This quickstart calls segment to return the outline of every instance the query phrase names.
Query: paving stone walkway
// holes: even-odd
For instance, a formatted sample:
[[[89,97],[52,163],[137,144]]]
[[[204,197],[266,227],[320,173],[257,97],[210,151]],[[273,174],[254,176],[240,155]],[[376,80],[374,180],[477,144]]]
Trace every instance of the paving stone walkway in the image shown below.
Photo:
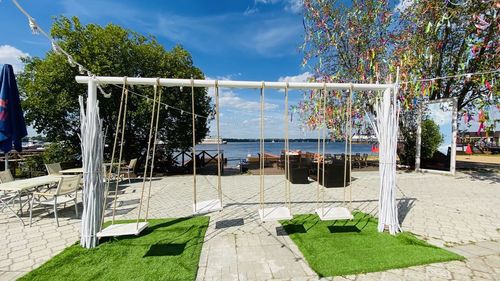
[[[399,173],[397,194],[400,218],[404,230],[412,232],[435,245],[447,248],[466,257],[465,261],[446,262],[381,272],[321,279],[326,280],[500,280],[500,196],[500,185],[497,177],[483,177],[475,175],[459,174],[455,177],[429,174]],[[298,249],[277,222],[261,223],[257,213],[259,201],[258,187],[259,176],[239,175],[222,177],[224,211],[210,214],[211,218],[200,260],[197,280],[319,280],[318,276],[311,269]],[[79,222],[74,216],[74,210],[71,205],[61,212],[60,227],[56,229],[52,214],[38,212],[32,227],[22,227],[17,219],[0,212],[0,280],[12,280],[35,268],[78,240]],[[153,180],[149,215],[154,218],[188,216],[192,213],[192,176],[176,176]],[[378,172],[354,172],[352,208],[377,216],[378,183]],[[137,180],[131,184],[125,183],[119,192],[117,218],[136,218],[142,181]],[[294,214],[313,213],[316,206],[316,186],[312,184],[292,185],[292,210]],[[272,175],[265,178],[265,197],[269,207],[280,205],[284,198],[284,176]],[[216,176],[198,176],[198,201],[216,198]],[[326,193],[327,204],[340,204],[343,197],[343,189],[328,189]],[[107,218],[112,213],[108,209]]]

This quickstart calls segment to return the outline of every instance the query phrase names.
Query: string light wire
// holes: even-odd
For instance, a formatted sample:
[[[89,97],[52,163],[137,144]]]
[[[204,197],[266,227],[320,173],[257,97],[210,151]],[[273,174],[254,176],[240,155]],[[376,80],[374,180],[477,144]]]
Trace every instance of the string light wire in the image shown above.
[[[406,84],[418,82],[429,82],[439,80],[444,80],[452,78],[467,77],[469,78],[473,76],[483,75],[487,74],[500,73],[500,69],[496,69],[494,70],[485,71],[481,72],[467,73],[445,76],[430,78],[422,79],[418,79],[410,81],[403,81],[399,83],[402,84]]]

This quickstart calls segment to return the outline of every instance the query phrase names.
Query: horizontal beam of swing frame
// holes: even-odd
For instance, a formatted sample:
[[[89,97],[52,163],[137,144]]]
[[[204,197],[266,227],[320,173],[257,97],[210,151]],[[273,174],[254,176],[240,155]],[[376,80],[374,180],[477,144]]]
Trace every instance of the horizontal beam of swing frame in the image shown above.
[[[327,90],[347,90],[351,89],[355,91],[367,91],[384,90],[390,88],[394,88],[396,84],[373,84],[351,83],[333,83],[311,82],[283,82],[253,81],[212,80],[185,79],[160,78],[159,81],[160,86],[169,87],[181,86],[190,87],[192,82],[194,87],[213,87],[217,84],[219,88],[250,88],[257,89],[263,87],[269,89],[284,89],[288,86],[288,89],[322,89],[326,86]],[[76,76],[75,78],[78,83],[87,83],[92,80],[101,85],[110,84],[122,84],[126,81],[124,77],[114,77],[98,76],[94,77],[86,76]],[[127,77],[126,80],[127,85],[156,85],[158,78]]]

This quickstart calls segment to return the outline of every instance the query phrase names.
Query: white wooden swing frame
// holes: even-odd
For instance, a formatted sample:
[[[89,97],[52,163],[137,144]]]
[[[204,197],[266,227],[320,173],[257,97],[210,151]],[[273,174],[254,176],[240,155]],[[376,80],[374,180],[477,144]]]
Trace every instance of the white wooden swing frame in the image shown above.
[[[130,77],[125,81],[123,77],[85,76],[76,76],[76,82],[88,84],[87,110],[97,108],[97,85],[113,84],[118,85],[147,85],[159,87],[191,87],[192,101],[193,128],[195,127],[194,100],[194,87],[214,87],[216,91],[217,136],[219,137],[219,118],[218,88],[246,88],[261,89],[261,107],[263,103],[263,88],[284,90],[287,94],[289,89],[308,90],[321,90],[325,91],[334,90],[362,91],[384,91],[376,117],[386,119],[396,114],[399,109],[399,103],[395,97],[399,87],[397,78],[396,83],[380,84],[337,83],[299,82],[281,82],[212,80]],[[387,139],[394,139],[386,132],[397,133],[397,123],[391,122],[385,122],[377,120],[377,124],[372,123],[376,131],[381,146],[381,164],[388,169],[381,169],[379,208],[379,231],[383,231],[387,227],[391,233],[399,232],[400,228],[397,219],[397,210],[395,202],[395,156],[396,152],[394,144],[390,145],[383,145]],[[262,153],[260,166],[261,170],[259,215],[262,221],[270,221],[291,218],[290,203],[289,183],[285,183],[285,200],[286,206],[281,207],[265,208],[263,191],[264,183],[263,162],[264,158]],[[193,214],[206,213],[222,209],[222,193],[220,189],[220,171],[218,173],[218,199],[200,202],[196,198],[196,167],[195,159],[193,159],[194,177],[194,193]],[[316,211],[322,220],[351,219],[352,215],[350,211],[342,207],[324,207],[323,203]],[[140,225],[138,220],[133,234],[138,234],[147,227],[147,221]],[[82,225],[91,223],[95,218],[82,216]],[[261,124],[261,152],[264,152],[263,137],[263,124]],[[117,227],[110,236],[117,236],[124,235]],[[90,186],[83,190],[90,190],[97,188],[103,188],[103,185],[94,184],[94,188]],[[388,130],[384,127],[386,123],[394,127]],[[263,121],[263,108],[261,108],[261,123]],[[195,143],[195,137],[193,133],[193,150]],[[285,162],[285,169],[290,169]],[[218,159],[218,165],[220,169],[220,159]],[[123,231],[128,235],[128,229]],[[288,149],[288,142],[284,145]],[[392,160],[389,164],[388,159]]]

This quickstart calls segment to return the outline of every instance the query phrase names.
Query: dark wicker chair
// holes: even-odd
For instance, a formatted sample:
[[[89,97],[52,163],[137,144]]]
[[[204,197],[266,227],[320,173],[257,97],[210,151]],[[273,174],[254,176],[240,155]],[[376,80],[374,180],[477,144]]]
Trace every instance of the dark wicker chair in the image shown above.
[[[290,169],[289,174],[287,171],[286,173],[286,177],[291,183],[296,184],[305,184],[309,183],[308,176],[309,178],[309,171],[311,167],[312,162],[311,159],[307,158],[294,157],[293,160],[290,157]]]
[[[319,183],[327,188],[332,187],[344,187],[344,161],[334,161],[330,164],[325,164],[325,180],[323,183],[323,168],[320,164],[319,175]],[[349,162],[347,162],[346,181],[346,185],[347,187],[350,183]],[[316,180],[316,174],[310,175]]]

